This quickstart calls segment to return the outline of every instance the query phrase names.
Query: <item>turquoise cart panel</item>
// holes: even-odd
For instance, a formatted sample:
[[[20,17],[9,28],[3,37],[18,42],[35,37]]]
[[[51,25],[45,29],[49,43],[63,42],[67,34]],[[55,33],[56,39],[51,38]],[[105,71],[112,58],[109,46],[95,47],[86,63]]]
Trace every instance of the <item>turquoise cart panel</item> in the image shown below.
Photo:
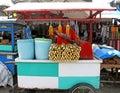
[[[0,51],[12,51],[12,45],[0,45]],[[15,46],[15,50],[13,51],[17,51],[17,46]]]
[[[32,63],[34,62],[30,63],[32,62],[26,62],[28,63],[20,62],[22,63],[17,62],[18,75],[21,76],[50,76],[57,77],[58,75],[58,64],[56,63],[53,64],[49,63]]]
[[[82,76],[84,77],[59,77],[59,89],[68,89],[79,83],[87,83],[93,86],[94,88],[99,89],[99,84],[100,86],[99,82],[100,84],[99,80],[100,82],[100,77],[98,76],[94,77],[96,76],[88,76],[90,77],[86,76]]]

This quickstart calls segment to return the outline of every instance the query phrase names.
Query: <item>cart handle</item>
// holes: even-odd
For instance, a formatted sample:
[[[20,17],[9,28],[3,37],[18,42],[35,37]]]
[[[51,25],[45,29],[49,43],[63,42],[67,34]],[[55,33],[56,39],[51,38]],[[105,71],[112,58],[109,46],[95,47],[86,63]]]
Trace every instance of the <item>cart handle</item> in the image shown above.
[[[15,64],[15,61],[8,61],[6,62],[4,63],[6,64]]]
[[[0,52],[0,55],[3,55],[1,56],[6,55],[17,55],[19,53],[15,52],[14,53],[12,52]]]

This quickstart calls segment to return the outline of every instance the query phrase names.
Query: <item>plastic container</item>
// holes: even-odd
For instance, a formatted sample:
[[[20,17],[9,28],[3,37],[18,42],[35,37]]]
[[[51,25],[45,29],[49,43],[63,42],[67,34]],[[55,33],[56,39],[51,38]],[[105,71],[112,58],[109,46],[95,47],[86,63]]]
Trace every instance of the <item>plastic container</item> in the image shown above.
[[[22,59],[33,59],[34,57],[35,52],[34,51],[35,46],[34,43],[34,39],[19,39],[21,40],[17,40],[18,54],[19,58]]]
[[[35,56],[37,60],[48,60],[49,56],[48,58],[49,52],[49,50],[52,43],[52,40],[51,39],[41,38],[35,38]]]

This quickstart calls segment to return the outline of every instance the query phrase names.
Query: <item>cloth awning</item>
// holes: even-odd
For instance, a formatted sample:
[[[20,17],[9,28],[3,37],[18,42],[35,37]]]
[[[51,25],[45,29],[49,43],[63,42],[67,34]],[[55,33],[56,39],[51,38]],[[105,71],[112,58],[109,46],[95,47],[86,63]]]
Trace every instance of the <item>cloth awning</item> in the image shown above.
[[[92,11],[101,10],[115,10],[115,8],[111,7],[110,4],[106,3],[99,4],[93,3],[79,2],[51,2],[47,3],[49,2],[40,3],[36,2],[32,3],[28,2],[26,3],[18,3],[4,10],[6,12],[21,12],[25,11],[23,12],[28,11],[39,11],[52,10],[50,11],[54,10],[52,11],[56,10],[54,11],[59,10],[71,10],[69,11],[76,10],[84,10],[82,11],[89,10],[94,10]]]
[[[42,14],[44,10],[45,14],[44,16],[48,15],[50,13],[54,15],[55,13],[55,17],[50,17],[48,18],[56,19],[54,20],[59,19],[63,17],[67,17],[72,20],[83,20],[87,18],[87,19],[91,19],[95,16],[103,11],[115,11],[116,9],[115,7],[111,7],[109,3],[99,3],[99,4],[92,2],[93,3],[83,2],[38,2],[40,3],[36,2],[20,2],[22,3],[18,3],[6,9],[4,9],[4,12],[8,12],[11,13],[15,12],[19,14],[19,18],[18,19],[22,21],[23,20],[29,21],[36,20],[41,20],[42,16]],[[44,17],[43,19],[45,20]],[[49,13],[46,13],[47,12]]]

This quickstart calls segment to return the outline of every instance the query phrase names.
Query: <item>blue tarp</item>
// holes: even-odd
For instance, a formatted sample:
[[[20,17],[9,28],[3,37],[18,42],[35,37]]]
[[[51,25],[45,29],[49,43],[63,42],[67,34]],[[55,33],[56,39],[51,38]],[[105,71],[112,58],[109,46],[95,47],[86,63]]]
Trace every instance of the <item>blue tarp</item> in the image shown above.
[[[120,51],[115,50],[114,48],[102,47],[97,47],[97,48],[93,50],[94,56],[96,56],[96,57],[101,59],[110,58],[114,56],[116,56],[120,57]]]

